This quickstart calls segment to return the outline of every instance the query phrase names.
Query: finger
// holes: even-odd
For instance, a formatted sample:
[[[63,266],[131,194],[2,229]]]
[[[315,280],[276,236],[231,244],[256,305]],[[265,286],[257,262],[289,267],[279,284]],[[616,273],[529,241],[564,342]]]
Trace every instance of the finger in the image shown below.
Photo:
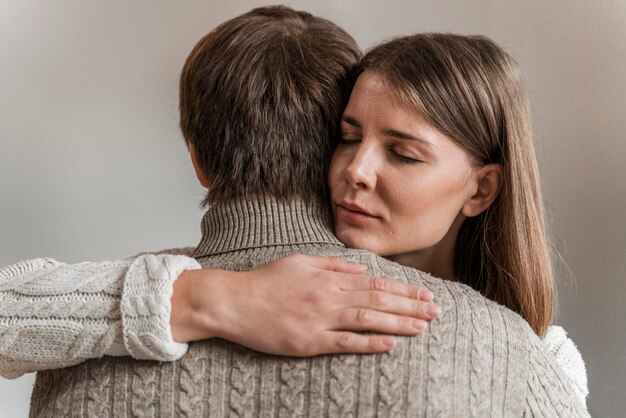
[[[419,288],[418,295],[418,299],[427,302],[432,302],[433,300],[433,293],[429,290],[425,288]]]
[[[415,335],[423,332],[428,324],[425,320],[413,317],[398,315],[362,308],[344,309],[339,316],[337,325],[334,330],[347,331],[368,331],[388,334],[411,335]]]
[[[440,307],[433,303],[423,301],[379,291],[356,291],[352,292],[343,292],[340,296],[338,302],[348,308],[363,308],[396,315],[407,316],[428,320],[434,319],[438,317],[441,311]]]
[[[370,290],[383,292],[429,302],[433,301],[433,295],[430,290],[413,285],[404,283],[391,279],[379,277],[370,277],[364,278],[361,276],[349,276],[342,279],[341,290]]]
[[[396,346],[397,342],[393,336],[383,335],[365,335],[349,332],[338,332],[328,331],[320,336],[320,343],[322,347],[323,354],[356,353],[354,354],[380,353],[388,351]]]
[[[355,274],[364,274],[367,269],[367,266],[359,264],[353,264],[347,261],[340,258],[332,257],[310,257],[311,263],[315,266],[321,269],[338,272],[344,273]]]

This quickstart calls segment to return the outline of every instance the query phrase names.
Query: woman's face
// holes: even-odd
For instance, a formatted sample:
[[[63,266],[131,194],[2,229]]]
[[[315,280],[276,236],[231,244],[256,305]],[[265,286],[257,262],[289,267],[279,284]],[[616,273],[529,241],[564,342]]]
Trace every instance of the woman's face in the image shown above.
[[[342,140],[333,155],[329,175],[336,236],[349,247],[367,249],[379,255],[388,256],[403,264],[433,272],[438,264],[449,264],[454,256],[454,246],[460,226],[464,219],[461,209],[476,190],[475,171],[466,152],[412,109],[398,100],[380,76],[365,72],[358,79],[342,118],[341,127]]]

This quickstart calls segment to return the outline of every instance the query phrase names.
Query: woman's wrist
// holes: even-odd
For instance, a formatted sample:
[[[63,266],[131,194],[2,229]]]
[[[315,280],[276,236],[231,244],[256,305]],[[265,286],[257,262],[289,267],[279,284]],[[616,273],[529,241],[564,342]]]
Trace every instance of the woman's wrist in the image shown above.
[[[185,270],[174,283],[171,301],[171,312],[170,323],[173,339],[178,342],[188,342],[223,336],[227,315],[228,285],[235,273],[224,270],[212,269]]]

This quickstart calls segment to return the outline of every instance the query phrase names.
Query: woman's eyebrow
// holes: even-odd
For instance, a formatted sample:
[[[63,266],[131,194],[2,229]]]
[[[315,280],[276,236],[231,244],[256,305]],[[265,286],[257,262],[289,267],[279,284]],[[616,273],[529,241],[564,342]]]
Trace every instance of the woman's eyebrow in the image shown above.
[[[361,123],[354,117],[350,115],[346,114],[344,114],[341,119],[343,123],[344,122],[345,122],[355,127],[360,128],[362,127]]]
[[[383,135],[399,139],[407,140],[416,141],[431,148],[433,145],[428,141],[410,134],[405,132],[394,129],[388,129],[383,129]]]

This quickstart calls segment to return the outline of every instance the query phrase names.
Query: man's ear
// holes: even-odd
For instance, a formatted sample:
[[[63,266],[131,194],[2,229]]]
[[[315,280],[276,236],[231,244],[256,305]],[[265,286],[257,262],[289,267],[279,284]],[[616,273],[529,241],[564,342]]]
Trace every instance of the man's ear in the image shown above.
[[[210,184],[201,164],[199,162],[197,151],[193,143],[189,142],[189,150],[192,163],[197,177],[202,186],[208,189]]]
[[[502,166],[499,164],[490,164],[483,167],[475,173],[477,187],[475,192],[465,203],[461,211],[464,216],[469,217],[473,217],[478,215],[487,209],[491,205],[498,195],[501,187],[502,177]]]

